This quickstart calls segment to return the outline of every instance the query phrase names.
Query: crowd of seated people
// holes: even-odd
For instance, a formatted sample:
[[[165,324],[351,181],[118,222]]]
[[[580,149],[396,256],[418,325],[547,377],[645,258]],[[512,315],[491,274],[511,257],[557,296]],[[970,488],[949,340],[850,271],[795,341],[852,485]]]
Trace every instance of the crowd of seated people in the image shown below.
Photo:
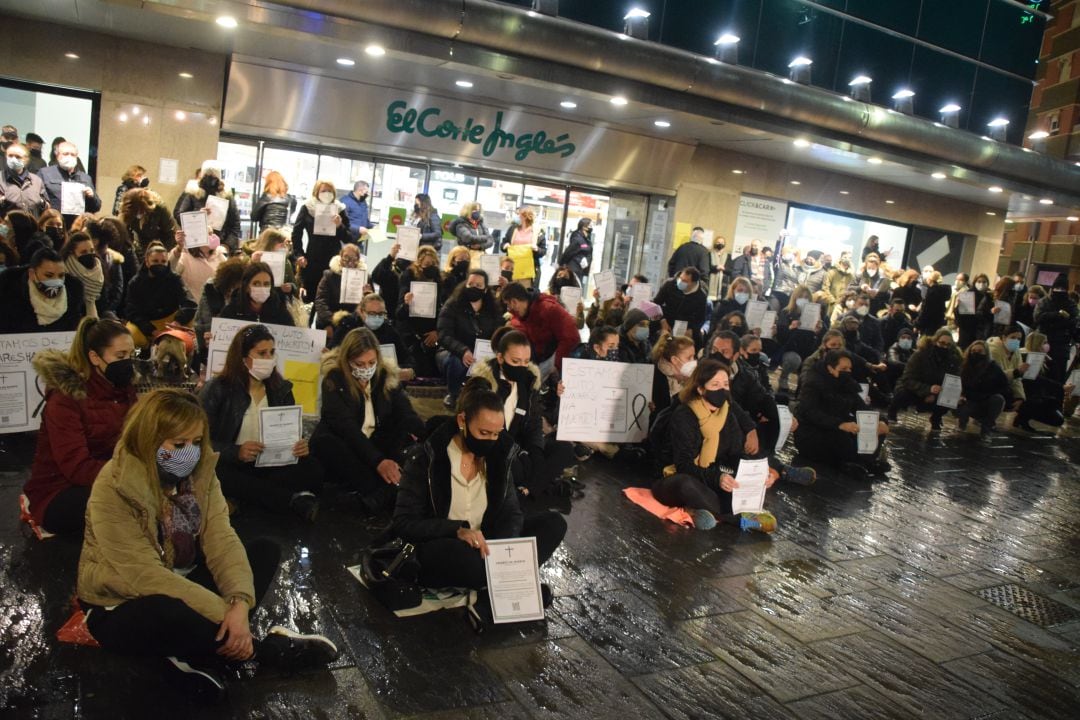
[[[410,222],[423,230],[415,261],[404,260],[396,242],[381,258],[369,257],[366,183],[342,199],[331,182],[316,182],[310,197],[290,202],[286,187],[266,202],[257,237],[247,239],[217,162],[206,162],[170,217],[135,166],[117,192],[116,217],[103,217],[92,180],[76,167],[77,149],[64,143],[56,169],[42,174],[85,183],[87,215],[54,213],[53,180],[26,171],[24,145],[8,144],[0,223],[0,333],[71,332],[71,348],[39,353],[33,361],[46,393],[34,460],[21,502],[24,519],[42,538],[52,534],[85,538],[77,588],[91,634],[108,650],[171,657],[174,671],[199,677],[212,694],[221,683],[199,663],[209,655],[298,665],[327,662],[337,652],[327,639],[277,628],[255,641],[247,621],[279,565],[277,548],[244,543],[230,526],[230,513],[252,511],[313,524],[335,485],[365,514],[391,519],[394,536],[416,545],[424,585],[482,589],[487,540],[535,535],[541,564],[553,555],[567,530],[566,520],[547,509],[546,495],[582,497],[577,465],[608,463],[649,482],[657,502],[686,509],[700,530],[727,524],[768,534],[779,521],[766,510],[733,513],[732,496],[742,460],[768,460],[768,483],[812,484],[824,466],[858,480],[887,472],[890,427],[906,409],[929,413],[933,433],[951,411],[962,431],[973,421],[988,440],[1008,413],[1025,432],[1035,423],[1059,427],[1074,410],[1071,352],[1077,341],[1077,303],[1063,274],[1047,289],[1003,277],[994,285],[982,274],[950,286],[934,268],[894,268],[872,248],[857,262],[845,251],[834,266],[826,253],[749,245],[724,269],[708,265],[710,253],[681,253],[696,260],[663,279],[634,275],[609,298],[596,289],[568,311],[561,290],[588,287],[593,267],[591,223],[582,223],[542,284],[547,244],[531,209],[521,209],[502,249],[522,248],[490,276],[481,257],[499,252],[478,205],[470,202],[451,226],[445,247],[429,197],[419,196]],[[649,436],[641,442],[559,441],[557,427],[567,359],[652,366]],[[269,326],[325,329],[319,377],[318,424],[292,447],[290,464],[262,467],[261,410],[298,404]],[[136,399],[136,367],[159,351],[158,340],[180,328],[193,335],[190,369],[199,392],[155,389]],[[223,198],[229,210],[204,247],[191,248],[177,221],[180,213],[206,211],[209,196]],[[445,383],[444,412],[424,422],[406,388],[416,382]],[[219,371],[205,373],[217,318],[240,321]],[[364,290],[345,302],[342,286],[346,269],[367,272]],[[938,403],[949,375],[961,382],[955,409]],[[876,412],[873,450],[864,449],[859,420]],[[771,327],[758,327],[757,300],[777,313]],[[709,300],[709,276],[724,273],[720,297]],[[421,288],[434,296],[434,310],[418,302]],[[645,283],[656,289],[648,299],[633,292]]]

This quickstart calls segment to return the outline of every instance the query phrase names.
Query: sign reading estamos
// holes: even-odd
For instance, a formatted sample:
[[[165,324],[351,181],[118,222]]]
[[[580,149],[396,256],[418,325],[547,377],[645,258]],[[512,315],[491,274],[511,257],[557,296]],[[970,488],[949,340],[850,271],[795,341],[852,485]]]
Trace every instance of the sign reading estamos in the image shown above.
[[[512,157],[519,162],[523,161],[531,154],[558,154],[564,158],[571,156],[576,150],[575,143],[569,142],[570,136],[566,132],[552,139],[542,130],[514,135],[502,128],[503,111],[496,112],[494,127],[489,128],[469,117],[462,126],[449,119],[440,119],[441,109],[437,107],[430,107],[420,110],[409,107],[407,102],[398,99],[387,106],[386,128],[391,132],[411,134],[415,132],[424,137],[432,137],[480,145],[484,157],[489,157],[500,149],[517,150]]]

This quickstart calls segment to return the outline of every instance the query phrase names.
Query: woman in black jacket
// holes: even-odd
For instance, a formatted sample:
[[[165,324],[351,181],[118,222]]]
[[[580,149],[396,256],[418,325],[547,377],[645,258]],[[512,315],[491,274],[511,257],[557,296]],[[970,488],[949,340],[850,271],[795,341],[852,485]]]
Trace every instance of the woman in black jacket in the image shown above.
[[[952,290],[950,286],[941,282],[942,277],[940,272],[934,271],[927,278],[927,285],[921,307],[915,322],[916,327],[922,335],[928,335],[933,333],[938,329],[946,325],[946,310],[952,295]]]
[[[729,370],[727,365],[710,357],[700,361],[686,386],[673,402],[667,434],[671,451],[671,464],[664,468],[663,477],[653,482],[652,493],[658,501],[668,506],[685,508],[691,513],[696,529],[707,530],[722,522],[738,525],[743,531],[756,530],[770,534],[775,528],[776,520],[770,512],[732,514],[732,492],[738,486],[735,480],[740,459],[757,452],[755,422],[730,399]],[[779,477],[779,472],[771,469],[765,486],[770,488]]]
[[[437,321],[438,340],[440,348],[436,358],[446,377],[448,390],[447,407],[456,406],[457,396],[470,368],[475,363],[474,352],[477,340],[490,340],[496,329],[505,322],[488,287],[489,281],[486,272],[479,268],[468,272],[466,281],[454,290],[440,312]]]
[[[339,255],[331,259],[328,269],[323,273],[314,300],[313,307],[316,317],[316,328],[323,329],[333,326],[335,314],[341,311],[351,313],[355,311],[357,303],[341,303],[342,269],[360,269],[366,272],[367,268],[363,261],[359,246],[354,243],[346,243],[342,248]],[[369,291],[365,289],[364,294]]]
[[[216,452],[220,453],[216,471],[225,496],[261,507],[272,512],[292,511],[309,522],[313,522],[319,509],[316,494],[322,487],[323,469],[310,454],[307,440],[302,438],[291,448],[296,464],[258,468],[257,461],[265,447],[261,441],[260,411],[266,408],[295,405],[291,382],[281,377],[276,368],[274,337],[265,326],[256,324],[240,329],[230,344],[223,371],[205,384],[200,395],[200,402],[208,416],[210,437]]]
[[[559,265],[569,266],[579,280],[580,284],[584,289],[592,262],[593,248],[591,219],[581,218],[578,222],[577,227],[568,238],[565,248],[558,259]]]
[[[437,327],[438,312],[444,300],[441,285],[441,276],[438,266],[438,255],[432,247],[422,246],[418,251],[417,260],[401,273],[398,279],[399,285],[398,307],[396,317],[397,325],[416,363],[417,375],[421,377],[433,377],[437,375],[437,367],[435,359],[438,338]],[[435,309],[435,317],[412,317],[411,304],[413,296],[411,289],[413,282],[430,282],[435,284],[437,297]]]
[[[896,421],[898,411],[913,404],[918,412],[931,412],[931,432],[941,430],[943,417],[949,409],[937,403],[945,374],[959,375],[961,356],[948,328],[941,328],[931,336],[924,336],[919,342],[919,347],[908,360],[895,390],[888,412],[888,421]]]
[[[958,345],[962,351],[976,339],[986,339],[991,328],[993,317],[991,310],[994,305],[992,296],[989,292],[989,281],[987,275],[981,273],[975,277],[971,290],[974,296],[974,313],[961,312],[961,305],[958,299],[955,311],[955,321],[958,331]]]
[[[780,370],[778,381],[778,391],[788,392],[788,375],[798,372],[804,360],[808,357],[820,346],[823,334],[828,328],[828,319],[820,318],[815,327],[803,328],[800,324],[804,306],[811,301],[811,293],[805,285],[799,285],[792,292],[787,306],[779,311],[777,319],[777,339],[780,346],[779,354]]]
[[[334,185],[328,181],[317,181],[313,189],[312,195],[301,207],[293,224],[292,237],[293,251],[298,258],[297,267],[301,268],[302,283],[310,297],[317,290],[318,284],[333,257],[338,255],[343,244],[351,241],[349,230],[349,219],[345,205],[338,201]],[[315,234],[315,216],[331,215],[334,230],[333,234]],[[305,246],[303,239],[306,232],[308,240]]]
[[[40,248],[30,259],[28,266],[9,269],[0,273],[0,301],[4,310],[0,313],[0,333],[33,333],[75,330],[86,313],[83,284],[79,279],[67,273],[59,253],[49,248]]]
[[[168,253],[163,245],[153,242],[146,250],[142,267],[128,284],[125,302],[125,315],[137,348],[149,347],[155,332],[162,329],[171,321],[188,324],[194,317],[196,304],[180,276],[172,272],[168,264]]]
[[[441,252],[443,235],[442,222],[441,217],[438,212],[432,205],[430,197],[427,193],[418,193],[415,197],[413,211],[409,219],[409,224],[420,229],[420,245],[428,245]]]
[[[322,403],[320,421],[312,436],[312,448],[323,463],[330,477],[342,478],[346,484],[359,492],[363,504],[373,513],[393,506],[396,488],[401,479],[401,469],[406,447],[422,437],[424,428],[401,384],[397,365],[382,356],[377,338],[368,328],[357,328],[347,334],[339,347],[324,356],[323,362]]]
[[[251,213],[251,221],[257,223],[260,234],[268,228],[279,229],[288,224],[288,220],[296,204],[296,199],[288,194],[288,186],[282,175],[276,171],[270,171],[265,178],[263,192],[255,203]]]
[[[489,554],[486,540],[525,537],[536,537],[538,564],[546,562],[559,546],[566,531],[566,522],[558,513],[547,511],[525,518],[519,505],[517,487],[523,484],[523,470],[519,460],[520,450],[506,431],[502,398],[490,390],[485,379],[474,378],[462,389],[457,416],[436,430],[407,464],[401,480],[393,520],[394,535],[416,545],[420,569],[419,583],[426,587],[463,587],[478,590],[487,586],[485,559]],[[550,591],[544,593],[544,605],[550,602]]]
[[[832,464],[839,462],[847,470],[858,477],[864,477],[869,473],[885,473],[889,466],[880,453],[889,428],[885,422],[878,421],[878,444],[873,454],[858,454],[858,433],[857,412],[872,410],[862,399],[860,386],[852,375],[853,356],[847,350],[830,350],[813,366],[800,387],[800,396],[796,414],[798,425],[795,431],[795,445],[802,457]]]
[[[221,244],[229,248],[231,254],[238,250],[242,231],[239,212],[232,192],[226,188],[221,175],[221,170],[215,161],[205,161],[201,169],[201,174],[196,184],[189,183],[174,209],[173,217],[176,226],[180,226],[180,215],[187,212],[203,210],[207,204],[207,198],[212,195],[227,200],[228,205],[222,228],[211,228],[219,235]],[[171,236],[172,232],[166,233]]]
[[[961,401],[956,411],[959,428],[964,431],[971,417],[979,422],[981,439],[985,442],[989,440],[998,418],[1006,406],[1012,404],[1013,396],[1009,379],[998,365],[990,360],[988,347],[985,341],[978,340],[969,345],[965,353],[960,372],[962,387]]]
[[[294,321],[286,306],[282,292],[273,286],[273,276],[271,268],[263,262],[251,262],[244,269],[241,286],[221,312],[221,318],[245,320],[252,322],[290,326],[294,326]]]

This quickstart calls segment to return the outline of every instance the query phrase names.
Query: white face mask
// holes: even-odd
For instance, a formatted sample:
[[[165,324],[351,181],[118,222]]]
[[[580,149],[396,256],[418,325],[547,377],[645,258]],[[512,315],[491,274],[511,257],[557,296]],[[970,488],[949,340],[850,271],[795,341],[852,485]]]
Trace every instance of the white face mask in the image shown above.
[[[335,198],[335,193],[328,191],[324,191],[319,193],[319,201],[325,204],[329,204],[333,202]]]
[[[260,304],[264,303],[269,299],[271,292],[271,288],[263,286],[252,286],[250,289],[250,295],[252,300]]]
[[[697,359],[692,359],[686,362],[680,367],[679,374],[684,378],[690,378],[697,366]]]
[[[275,369],[276,363],[275,359],[252,358],[252,364],[249,373],[258,380],[263,381],[270,377]]]
[[[57,159],[57,162],[60,167],[66,170],[70,170],[76,167],[77,163],[77,158],[69,156],[62,156]]]

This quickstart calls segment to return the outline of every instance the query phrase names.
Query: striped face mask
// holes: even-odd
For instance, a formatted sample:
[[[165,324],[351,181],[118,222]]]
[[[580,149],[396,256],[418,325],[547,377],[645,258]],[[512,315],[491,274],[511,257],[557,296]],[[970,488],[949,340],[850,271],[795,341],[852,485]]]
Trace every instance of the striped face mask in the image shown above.
[[[189,444],[171,451],[161,446],[157,453],[157,463],[161,470],[177,478],[183,479],[191,475],[201,458],[201,446],[193,444]]]

